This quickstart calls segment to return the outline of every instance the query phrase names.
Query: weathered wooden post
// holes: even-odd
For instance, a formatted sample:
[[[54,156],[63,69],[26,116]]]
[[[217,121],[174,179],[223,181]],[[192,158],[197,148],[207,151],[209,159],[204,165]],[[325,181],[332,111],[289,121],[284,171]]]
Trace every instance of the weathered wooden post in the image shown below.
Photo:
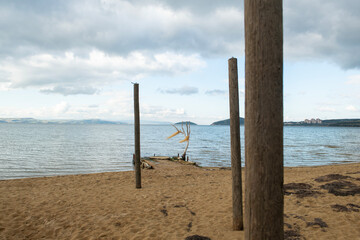
[[[283,191],[283,33],[282,10],[282,0],[245,0],[245,119],[245,155],[246,159],[245,200],[245,239],[252,240],[274,239],[279,240],[284,239],[283,220],[283,210],[284,206]]]
[[[231,144],[231,156],[232,178],[232,189],[233,211],[233,230],[243,230],[243,219],[242,196],[242,185],[241,162],[240,134],[239,107],[238,84],[238,77],[237,58],[231,58],[228,60],[229,82],[229,94],[230,116],[230,122]]]
[[[136,188],[141,188],[141,178],[140,159],[140,123],[139,104],[139,84],[135,82],[134,87],[134,119],[135,139],[135,172],[136,184]]]

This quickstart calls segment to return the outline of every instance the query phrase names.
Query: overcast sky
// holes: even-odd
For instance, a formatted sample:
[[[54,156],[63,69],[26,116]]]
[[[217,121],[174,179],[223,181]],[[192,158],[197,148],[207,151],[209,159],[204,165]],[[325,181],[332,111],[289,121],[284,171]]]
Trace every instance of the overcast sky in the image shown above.
[[[135,0],[131,1],[111,0],[31,0],[0,0],[0,117],[32,117],[42,119],[77,119],[98,118],[112,120],[129,120],[133,118],[132,82],[140,82],[140,100],[141,116],[142,120],[165,121],[176,121],[189,120],[202,124],[209,124],[229,117],[228,97],[227,60],[232,56],[238,58],[241,116],[244,112],[244,26],[243,1],[185,0],[181,1],[159,0]],[[302,120],[306,118],[360,118],[360,2],[356,0],[284,0],[284,120]]]

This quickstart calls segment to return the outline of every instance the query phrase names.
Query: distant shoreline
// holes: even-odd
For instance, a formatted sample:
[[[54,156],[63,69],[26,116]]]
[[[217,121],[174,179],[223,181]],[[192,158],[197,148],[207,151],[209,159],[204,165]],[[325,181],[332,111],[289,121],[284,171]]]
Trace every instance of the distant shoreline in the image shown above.
[[[128,121],[114,121],[98,119],[88,119],[78,120],[64,119],[42,120],[31,118],[0,118],[0,123],[11,124],[60,124],[77,124],[81,125],[90,124],[96,124],[119,125],[133,125],[133,123]],[[300,126],[323,127],[360,127],[360,119],[328,119],[330,120],[310,119],[312,120],[305,119],[304,121],[294,122],[296,121],[287,122],[283,122],[284,126]],[[230,119],[226,119],[224,120],[217,121],[207,125],[199,125],[193,122],[187,121],[182,123],[187,122],[194,126],[196,125],[201,126],[230,126]],[[141,121],[141,124],[146,125],[170,125],[172,122],[146,121]],[[245,125],[245,119],[241,117],[239,119],[240,125]],[[177,125],[183,122],[178,122],[174,124]]]
[[[306,119],[305,121],[297,122],[284,122],[284,126],[310,126],[329,127],[360,127],[360,119],[334,119],[324,120],[316,119],[308,120]]]

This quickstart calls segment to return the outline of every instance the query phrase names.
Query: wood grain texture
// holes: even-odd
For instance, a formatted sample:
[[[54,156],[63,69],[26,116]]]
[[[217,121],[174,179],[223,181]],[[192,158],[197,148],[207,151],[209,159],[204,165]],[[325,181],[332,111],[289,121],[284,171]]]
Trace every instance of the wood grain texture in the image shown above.
[[[242,195],[242,186],[241,163],[241,151],[240,132],[239,109],[238,82],[238,77],[237,58],[231,58],[228,60],[229,76],[229,93],[230,115],[230,122],[231,144],[231,155],[232,177],[232,189],[233,211],[233,230],[243,230],[243,218]]]
[[[245,154],[246,158],[245,211],[245,238],[253,240],[274,239],[284,239],[283,224],[283,210],[284,206],[283,191],[283,34],[282,11],[282,0],[245,0],[245,119]]]
[[[135,83],[137,84],[134,84],[134,117],[135,137],[135,172],[136,188],[141,188],[141,177],[140,158],[140,122],[139,103],[139,84]]]

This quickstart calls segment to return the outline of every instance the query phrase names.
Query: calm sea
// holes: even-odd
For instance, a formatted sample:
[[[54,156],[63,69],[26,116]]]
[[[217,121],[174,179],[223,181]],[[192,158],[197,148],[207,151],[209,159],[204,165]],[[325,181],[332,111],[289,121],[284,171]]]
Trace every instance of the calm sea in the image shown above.
[[[0,124],[0,179],[6,179],[45,176],[132,170],[132,156],[134,146],[133,125],[104,125],[100,124],[88,125],[34,124]],[[284,166],[309,166],[341,163],[360,162],[360,128],[324,127],[288,127],[284,127]],[[202,166],[230,166],[230,139],[229,126],[192,126],[188,155],[191,161],[195,161]],[[175,131],[172,126],[148,125],[141,125],[141,156],[161,155],[170,156],[181,155],[186,143],[178,143],[183,137],[179,135],[169,140],[165,139]],[[241,125],[242,157],[244,163],[244,129]]]

